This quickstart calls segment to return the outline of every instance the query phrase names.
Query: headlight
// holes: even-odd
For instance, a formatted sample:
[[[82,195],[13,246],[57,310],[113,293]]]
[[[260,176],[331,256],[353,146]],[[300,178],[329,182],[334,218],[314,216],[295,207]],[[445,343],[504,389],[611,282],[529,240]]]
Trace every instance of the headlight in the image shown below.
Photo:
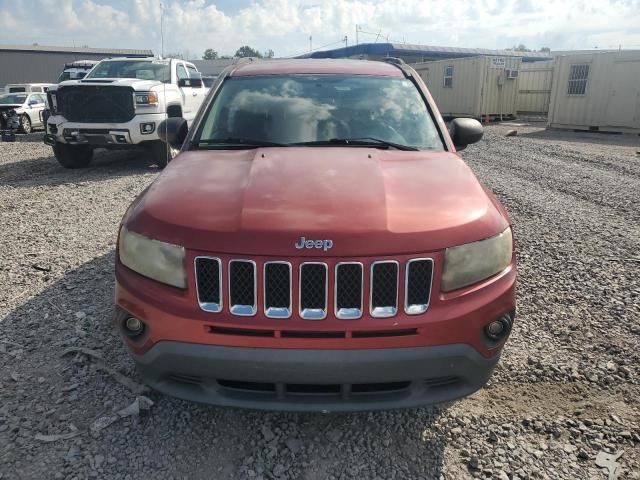
[[[507,229],[498,235],[488,239],[446,249],[441,289],[447,291],[458,289],[481,281],[507,268],[511,262],[513,247],[511,227]]]
[[[179,246],[147,238],[139,234],[129,231],[122,226],[119,242],[119,257],[122,264],[142,275],[166,284],[181,288],[186,288],[186,275],[184,265],[185,251],[184,247]]]
[[[136,92],[135,97],[135,101],[137,106],[157,105],[158,103],[158,96],[156,92]]]

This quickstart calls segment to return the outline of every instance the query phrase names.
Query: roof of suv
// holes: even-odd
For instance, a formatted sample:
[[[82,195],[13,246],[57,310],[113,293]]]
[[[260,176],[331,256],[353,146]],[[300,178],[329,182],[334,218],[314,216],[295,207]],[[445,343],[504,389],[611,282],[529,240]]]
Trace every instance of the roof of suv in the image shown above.
[[[232,76],[282,75],[297,74],[340,74],[404,77],[402,71],[394,65],[379,61],[354,60],[346,59],[283,59],[278,60],[250,61],[239,65],[232,71]]]

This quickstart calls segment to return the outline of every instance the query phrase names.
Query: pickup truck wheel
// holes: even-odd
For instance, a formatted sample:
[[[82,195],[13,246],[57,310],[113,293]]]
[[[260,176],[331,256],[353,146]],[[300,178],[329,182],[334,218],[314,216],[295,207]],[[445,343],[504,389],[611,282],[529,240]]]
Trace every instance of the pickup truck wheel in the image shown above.
[[[56,143],[53,147],[54,154],[59,163],[65,168],[70,169],[74,169],[86,167],[91,162],[93,155],[93,148],[82,146],[69,145],[61,143]]]
[[[32,129],[32,125],[30,119],[27,114],[23,114],[20,118],[20,131],[25,134],[31,133]]]
[[[166,167],[167,163],[172,160],[176,153],[176,150],[172,148],[167,146],[168,145],[161,141],[154,141],[149,143],[148,148],[149,150],[150,160],[154,162],[158,167],[162,168]]]

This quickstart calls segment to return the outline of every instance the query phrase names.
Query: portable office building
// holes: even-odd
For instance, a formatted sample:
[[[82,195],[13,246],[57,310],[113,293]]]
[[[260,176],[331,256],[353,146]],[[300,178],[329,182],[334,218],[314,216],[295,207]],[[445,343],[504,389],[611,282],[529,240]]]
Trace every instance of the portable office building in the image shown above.
[[[587,130],[640,133],[640,51],[599,52],[563,55],[556,58],[555,62],[551,98],[548,119],[548,127]]]
[[[546,114],[549,109],[551,91],[553,74],[554,61],[542,61],[536,62],[523,63],[520,70],[518,81],[518,94],[516,104],[517,113],[540,114]]]
[[[522,60],[518,57],[492,56],[479,56],[466,58],[442,60],[412,64],[427,85],[442,115],[446,117],[501,118],[507,117],[513,118],[516,114],[516,101],[518,90],[518,78]]]

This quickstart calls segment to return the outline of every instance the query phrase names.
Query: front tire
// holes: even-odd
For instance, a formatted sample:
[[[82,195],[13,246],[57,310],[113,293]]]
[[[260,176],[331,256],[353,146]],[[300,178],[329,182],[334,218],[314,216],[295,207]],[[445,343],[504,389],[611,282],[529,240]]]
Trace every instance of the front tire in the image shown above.
[[[30,118],[25,114],[23,114],[20,118],[20,132],[25,134],[29,134],[32,130],[32,126]]]
[[[172,148],[166,144],[161,140],[149,142],[147,146],[149,152],[150,160],[161,168],[163,168],[172,160],[176,153],[175,149]]]
[[[93,148],[82,146],[69,145],[57,142],[53,147],[54,154],[57,160],[64,168],[73,169],[83,168],[89,165],[93,156]]]

